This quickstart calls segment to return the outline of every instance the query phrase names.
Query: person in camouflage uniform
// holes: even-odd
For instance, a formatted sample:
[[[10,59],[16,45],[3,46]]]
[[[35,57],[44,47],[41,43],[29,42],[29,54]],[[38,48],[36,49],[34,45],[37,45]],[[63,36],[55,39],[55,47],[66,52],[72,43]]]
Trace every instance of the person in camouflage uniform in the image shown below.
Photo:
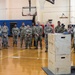
[[[36,27],[34,23],[32,23],[32,35],[33,39],[32,39],[34,43],[34,47],[35,45],[35,33]]]
[[[8,45],[8,30],[9,30],[7,26],[6,27],[6,23],[4,23],[4,26],[2,28],[2,45],[3,47],[3,42],[4,36],[5,34],[7,41],[7,47]]]
[[[75,24],[73,27],[73,42],[74,54],[75,52]]]
[[[19,33],[20,32],[19,29],[15,23],[14,28],[12,28],[13,40],[13,47],[15,43],[17,47],[17,45]]]
[[[31,50],[31,46],[32,36],[32,29],[28,24],[25,30],[25,40],[26,50],[28,47],[28,45]]]
[[[58,31],[61,25],[60,21],[56,22],[59,24],[55,27],[55,32],[58,33]]]
[[[23,41],[24,40],[25,42],[25,30],[24,32],[25,28],[26,28],[24,23],[22,23],[22,26],[20,28],[20,39],[21,47],[22,49]]]
[[[40,47],[42,50],[42,39],[43,29],[40,23],[41,22],[37,22],[37,26],[36,26],[34,34],[35,36],[35,45],[37,50],[38,48],[38,43],[40,40]]]
[[[63,23],[60,28],[59,28],[57,32],[59,33],[63,33],[65,30],[65,25]]]
[[[8,43],[7,34],[3,34],[3,48],[7,48],[6,49],[8,48]]]
[[[2,28],[0,24],[0,51],[2,48]]]
[[[68,33],[71,34],[71,42],[74,36],[73,31],[73,29],[74,29],[71,24],[69,25],[68,26]]]
[[[48,50],[48,35],[49,33],[53,33],[53,28],[52,28],[50,23],[48,22],[45,28],[44,27],[45,38],[46,50],[45,52],[49,51]]]

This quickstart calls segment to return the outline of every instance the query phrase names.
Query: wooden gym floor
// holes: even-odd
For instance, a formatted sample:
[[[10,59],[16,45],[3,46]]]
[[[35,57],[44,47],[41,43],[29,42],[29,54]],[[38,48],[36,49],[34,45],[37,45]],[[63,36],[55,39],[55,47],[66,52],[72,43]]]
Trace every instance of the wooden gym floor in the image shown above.
[[[12,38],[9,38],[9,48],[8,49],[4,49],[0,50],[0,75],[46,75],[44,71],[43,72],[42,67],[47,67],[48,65],[48,55],[47,57],[48,53],[45,53],[45,49],[44,38],[43,40],[42,44],[43,42],[43,48],[41,51],[40,48],[38,50],[34,49],[34,48],[33,46],[31,50],[27,49],[24,49],[24,45],[22,49],[20,47],[20,42],[18,43],[18,47],[12,47]],[[73,48],[72,50],[72,65],[75,65],[75,53],[73,52]]]

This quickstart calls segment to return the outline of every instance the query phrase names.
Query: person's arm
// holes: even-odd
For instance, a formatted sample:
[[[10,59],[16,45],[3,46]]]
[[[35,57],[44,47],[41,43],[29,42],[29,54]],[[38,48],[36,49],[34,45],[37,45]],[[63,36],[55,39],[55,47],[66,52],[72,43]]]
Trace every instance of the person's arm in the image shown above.
[[[12,28],[12,36],[13,34],[14,28]]]
[[[1,28],[1,34],[2,32],[2,26]]]
[[[46,26],[44,29],[44,34],[46,34]]]
[[[21,34],[21,27],[19,29]]]
[[[52,27],[52,33],[54,33],[54,29]]]
[[[8,32],[9,30],[9,28],[7,27]]]
[[[41,25],[40,31],[40,35],[44,34],[43,33],[43,29]]]
[[[55,32],[57,32],[57,27],[55,27]]]
[[[37,28],[35,27],[34,35],[38,34],[37,33]]]
[[[44,35],[45,33],[45,27],[44,29]]]
[[[29,36],[32,35],[32,28],[30,28],[29,32]]]
[[[18,36],[20,33],[20,29],[18,27]]]
[[[31,36],[32,34],[32,27],[31,29]]]

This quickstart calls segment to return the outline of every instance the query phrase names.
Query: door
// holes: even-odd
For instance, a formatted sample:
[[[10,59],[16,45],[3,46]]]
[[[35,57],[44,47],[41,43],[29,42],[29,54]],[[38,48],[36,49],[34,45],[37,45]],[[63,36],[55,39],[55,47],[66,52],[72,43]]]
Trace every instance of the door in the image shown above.
[[[11,22],[10,25],[10,36],[12,36],[12,28],[13,28],[15,24],[18,24],[15,22]]]

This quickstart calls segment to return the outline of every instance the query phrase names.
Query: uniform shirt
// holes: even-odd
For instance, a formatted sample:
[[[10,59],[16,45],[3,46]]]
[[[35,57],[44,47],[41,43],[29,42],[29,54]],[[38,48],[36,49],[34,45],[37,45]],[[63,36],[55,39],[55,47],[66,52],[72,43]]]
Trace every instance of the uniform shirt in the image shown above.
[[[55,28],[55,32],[58,33],[58,29],[59,31],[60,26],[56,26]]]
[[[53,28],[50,26],[46,26],[44,30],[45,35],[46,34],[51,33],[53,33]]]
[[[16,28],[12,28],[12,34],[14,35],[18,35],[19,33],[19,28],[17,26]]]
[[[58,29],[58,33],[63,33],[65,30],[65,28],[61,27]]]
[[[26,27],[24,26],[25,27],[21,26],[20,29],[20,33],[21,37],[23,35],[25,35],[25,31]]]
[[[36,26],[32,26],[32,34],[34,35],[35,34]]]
[[[0,36],[2,32],[2,27],[0,25]]]
[[[29,37],[32,36],[32,28],[26,28],[25,31],[25,37]]]
[[[7,33],[8,33],[8,27],[7,26],[3,26],[2,29],[3,34],[4,32]]]
[[[73,33],[73,28],[68,28],[68,33],[71,34]]]
[[[41,35],[41,37],[43,33],[43,29],[42,26],[36,26],[34,34],[37,35]]]
[[[26,26],[23,27],[22,25],[20,28],[20,33],[25,27]]]
[[[75,43],[75,28],[73,29],[74,37],[74,45]]]

